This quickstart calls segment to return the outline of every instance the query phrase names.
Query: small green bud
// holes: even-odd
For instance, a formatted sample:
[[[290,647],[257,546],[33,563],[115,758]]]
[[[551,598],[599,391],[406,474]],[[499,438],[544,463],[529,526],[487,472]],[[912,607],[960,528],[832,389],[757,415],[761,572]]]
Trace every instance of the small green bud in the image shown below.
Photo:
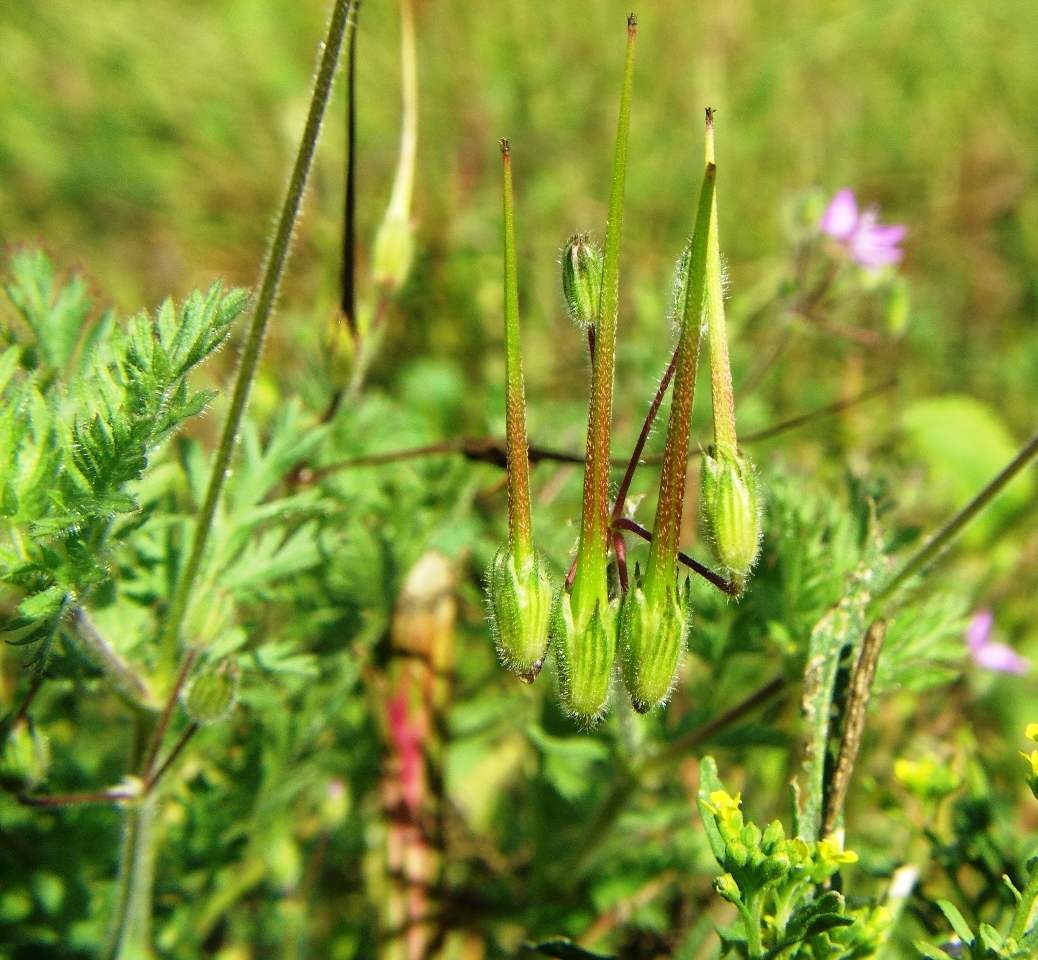
[[[414,247],[413,227],[409,216],[406,211],[397,211],[391,206],[381,224],[375,239],[373,259],[373,278],[375,285],[392,293],[403,285],[409,273],[413,257]]]
[[[24,719],[18,721],[8,732],[0,759],[0,786],[7,790],[16,791],[31,789],[45,777],[50,758],[49,748],[46,739],[36,732],[30,723]]]
[[[727,851],[728,859],[738,867],[745,867],[749,861],[750,851],[748,847],[740,841],[736,840],[727,844]]]
[[[341,388],[347,386],[356,361],[357,343],[355,335],[341,313],[337,310],[329,316],[323,335],[324,361],[330,379],[335,386]]]
[[[590,615],[581,623],[574,618],[570,594],[562,592],[552,614],[551,639],[556,655],[561,700],[564,707],[575,718],[589,726],[597,721],[605,710],[617,647],[617,604],[613,602],[603,607],[602,602],[596,602]]]
[[[761,843],[762,848],[767,855],[771,856],[775,855],[785,848],[785,835],[783,825],[779,820],[775,820],[764,830]]]
[[[751,847],[759,847],[762,839],[762,834],[759,828],[754,823],[748,823],[743,828],[740,835],[740,839],[746,844]]]
[[[728,872],[714,879],[714,889],[719,896],[726,901],[733,904],[737,904],[741,902],[741,896],[739,888],[733,876]]]
[[[597,320],[603,273],[603,256],[601,251],[591,240],[589,234],[573,235],[566,245],[562,257],[562,281],[564,298],[568,315],[577,326],[586,327],[593,325]]]
[[[623,679],[636,711],[644,713],[667,700],[673,688],[685,643],[688,629],[689,595],[686,582],[685,587],[668,589],[664,600],[657,604],[650,604],[641,586],[633,586],[625,595],[620,608],[619,633]]]
[[[225,718],[229,715],[237,699],[238,671],[236,664],[226,659],[213,669],[198,674],[195,678],[185,689],[181,699],[186,712],[193,722],[202,725],[209,725]]]
[[[708,449],[703,456],[701,475],[701,500],[702,518],[706,535],[718,560],[739,583],[746,578],[758,556],[761,534],[761,513],[757,478],[752,463],[740,454],[733,456],[721,454],[715,457]]]
[[[514,555],[508,547],[499,550],[491,566],[488,581],[488,593],[491,625],[498,653],[504,665],[525,682],[532,682],[541,670],[547,651],[554,592],[547,574],[547,563],[535,551],[518,569]]]

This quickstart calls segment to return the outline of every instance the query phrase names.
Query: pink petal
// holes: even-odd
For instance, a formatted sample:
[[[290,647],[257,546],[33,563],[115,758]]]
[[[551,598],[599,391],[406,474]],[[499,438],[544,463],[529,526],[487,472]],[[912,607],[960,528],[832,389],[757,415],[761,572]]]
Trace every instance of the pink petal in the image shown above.
[[[998,672],[1018,674],[1026,674],[1030,668],[1030,661],[1022,657],[1014,650],[1005,644],[992,642],[985,644],[972,652],[973,659],[981,667]]]
[[[886,227],[871,226],[857,230],[850,240],[850,251],[853,260],[865,268],[874,268],[899,262],[904,252],[896,245],[904,235],[904,228],[899,226]]]
[[[977,612],[972,618],[966,630],[965,638],[967,645],[972,652],[979,650],[987,643],[993,623],[993,614],[991,610],[986,609]]]
[[[858,226],[859,220],[858,208],[853,191],[845,187],[833,197],[820,222],[820,230],[838,240],[847,241],[854,233]]]

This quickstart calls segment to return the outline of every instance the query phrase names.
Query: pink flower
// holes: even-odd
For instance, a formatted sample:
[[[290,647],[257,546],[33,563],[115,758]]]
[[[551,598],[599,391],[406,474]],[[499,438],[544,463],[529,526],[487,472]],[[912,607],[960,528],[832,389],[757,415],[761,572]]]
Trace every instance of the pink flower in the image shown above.
[[[903,252],[898,245],[904,238],[907,229],[902,225],[881,226],[877,223],[878,211],[875,207],[860,213],[852,190],[845,188],[836,194],[823,215],[819,226],[822,231],[845,246],[852,260],[861,266],[870,269],[900,262]]]
[[[990,641],[989,637],[993,622],[993,613],[989,610],[981,610],[974,615],[966,631],[965,640],[973,661],[982,668],[1004,673],[1025,674],[1030,670],[1030,661],[1022,657],[1008,645]]]

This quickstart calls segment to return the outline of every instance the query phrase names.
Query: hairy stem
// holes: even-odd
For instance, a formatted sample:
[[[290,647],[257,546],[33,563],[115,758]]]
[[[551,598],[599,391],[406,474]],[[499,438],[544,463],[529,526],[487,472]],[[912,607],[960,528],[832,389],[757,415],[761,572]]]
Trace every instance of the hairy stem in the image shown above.
[[[1038,897],[1038,865],[1036,865],[1028,882],[1022,893],[1020,901],[1015,910],[1009,935],[1019,941],[1027,931],[1027,925],[1034,907],[1035,901]]]
[[[142,960],[153,955],[151,947],[151,908],[155,853],[155,817],[157,805],[157,795],[144,796],[126,812],[127,824],[124,840],[123,865],[127,869],[120,878],[119,892],[120,899],[110,953],[111,960]]]
[[[865,725],[867,708],[871,697],[872,686],[887,627],[887,620],[876,620],[871,623],[865,634],[852,677],[846,703],[844,725],[835,767],[828,788],[825,792],[825,811],[822,832],[822,836],[828,836],[840,826],[850,780],[860,747]]]
[[[738,596],[741,592],[740,586],[734,582],[726,579],[691,557],[682,551],[678,551],[676,560],[705,579],[720,590],[730,596]],[[634,521],[627,518],[621,518],[613,523],[613,527],[617,530],[624,530],[632,533],[649,543],[653,540],[652,534]]]
[[[91,660],[101,668],[111,681],[117,692],[138,707],[150,710],[156,709],[151,693],[144,680],[140,678],[99,633],[83,607],[76,607],[74,617],[78,630],[77,636]]]
[[[1036,433],[1005,468],[968,504],[927,541],[925,545],[906,561],[874,598],[870,610],[879,611],[883,603],[889,599],[909,580],[938,558],[967,526],[982,513],[1006,486],[1038,456],[1038,433]]]
[[[356,344],[358,332],[356,309],[356,127],[356,41],[357,33],[356,20],[360,2],[352,4],[353,27],[350,31],[347,46],[346,105],[346,144],[347,154],[346,163],[341,277],[341,310]]]
[[[293,233],[316,147],[344,34],[352,25],[352,0],[335,0],[314,84],[308,115],[280,213],[262,271],[256,303],[239,360],[229,408],[224,422],[203,503],[199,513],[191,549],[166,618],[162,644],[167,650],[176,646],[205,552],[223,486],[227,476],[244,412],[260,357],[267,325],[272,313],[287,260]]]
[[[616,496],[612,516],[614,521],[622,517],[625,502],[637,467],[641,460],[641,456],[659,410],[677,366],[680,344],[674,353],[662,378],[644,421]]]

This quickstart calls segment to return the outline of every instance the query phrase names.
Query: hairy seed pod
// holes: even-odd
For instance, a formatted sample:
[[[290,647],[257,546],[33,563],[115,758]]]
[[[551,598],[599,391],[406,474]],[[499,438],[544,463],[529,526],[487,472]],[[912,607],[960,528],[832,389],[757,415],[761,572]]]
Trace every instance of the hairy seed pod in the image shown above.
[[[654,603],[647,598],[641,586],[633,586],[624,597],[620,610],[619,635],[623,680],[636,711],[643,713],[666,702],[672,690],[685,646],[688,626],[688,592],[686,583],[685,588],[668,588],[662,601]]]
[[[701,473],[701,495],[702,517],[705,532],[717,559],[738,582],[745,580],[758,556],[761,536],[761,510],[757,478],[751,462],[740,454],[733,456],[722,454],[715,455],[709,450],[704,452]]]
[[[570,594],[563,592],[556,603],[552,616],[551,637],[556,656],[560,694],[563,706],[575,719],[589,726],[596,722],[605,711],[617,646],[617,603],[613,602],[603,606],[601,601],[596,602],[590,615],[581,622],[575,618]]]
[[[3,789],[15,792],[32,789],[45,777],[50,758],[49,746],[45,738],[36,732],[28,721],[23,719],[18,721],[8,732],[0,758],[0,785]]]
[[[507,547],[499,550],[491,566],[488,579],[488,588],[491,625],[498,653],[505,667],[526,682],[533,682],[540,671],[546,655],[554,591],[548,576],[546,562],[534,551],[525,562],[517,564],[514,553]]]
[[[185,711],[193,722],[202,725],[209,725],[228,717],[237,699],[238,677],[238,668],[233,662],[225,660],[213,669],[200,673],[185,690],[182,696],[182,701]]]
[[[562,282],[564,299],[569,317],[578,327],[588,327],[596,322],[598,313],[603,271],[603,253],[591,240],[589,234],[573,235],[566,245],[562,257]]]
[[[690,277],[689,262],[692,255],[692,241],[690,240],[684,249],[676,264],[671,296],[670,319],[679,331],[684,320],[686,311],[689,292],[689,281]],[[700,318],[694,322],[699,322]]]

